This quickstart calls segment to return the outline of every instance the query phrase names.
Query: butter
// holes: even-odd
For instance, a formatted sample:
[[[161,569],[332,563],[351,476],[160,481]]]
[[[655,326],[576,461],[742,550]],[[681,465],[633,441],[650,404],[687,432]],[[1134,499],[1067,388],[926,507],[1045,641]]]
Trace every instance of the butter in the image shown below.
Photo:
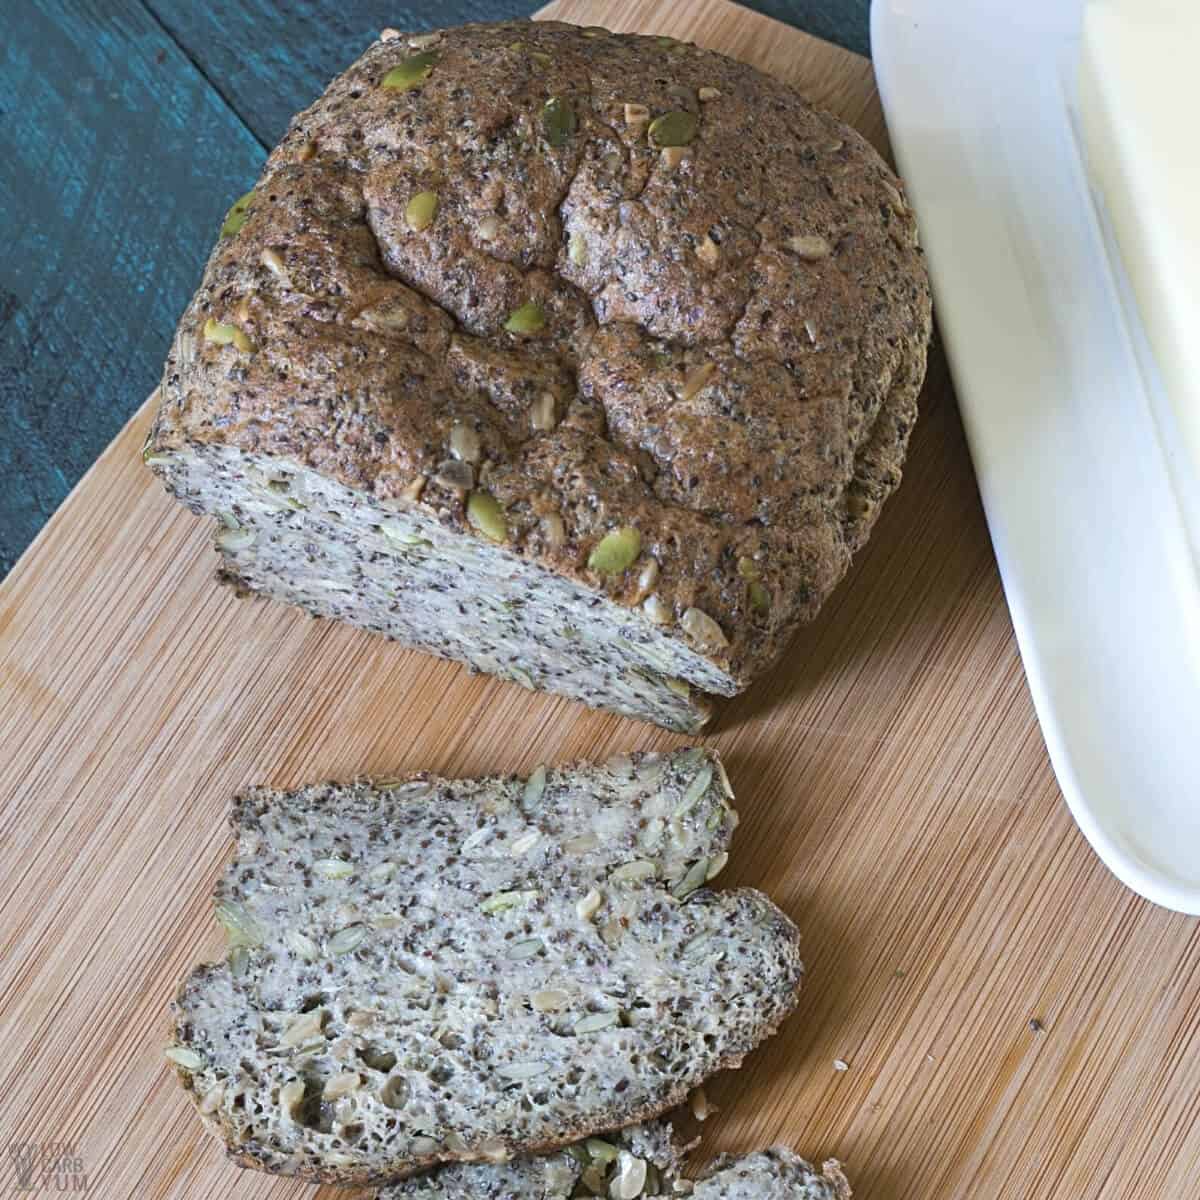
[[[1090,174],[1103,199],[1183,443],[1181,449],[1195,472],[1200,475],[1200,106],[1196,101],[1200,56],[1200,0],[1087,0],[1084,13],[1079,95],[1082,131]]]

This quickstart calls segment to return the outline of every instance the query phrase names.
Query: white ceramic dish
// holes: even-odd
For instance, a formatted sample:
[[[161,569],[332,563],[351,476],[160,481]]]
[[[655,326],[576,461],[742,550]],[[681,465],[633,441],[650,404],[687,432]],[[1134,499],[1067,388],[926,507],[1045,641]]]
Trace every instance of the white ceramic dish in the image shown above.
[[[1076,821],[1104,862],[1129,888],[1168,908],[1200,915],[1200,494],[1193,472],[1173,455],[1169,416],[1113,244],[1087,180],[1074,125],[1074,89],[1082,0],[873,0],[872,52],[895,154],[917,212],[934,282],[936,314],[950,362],[987,519],[1029,684],[1055,772]]]

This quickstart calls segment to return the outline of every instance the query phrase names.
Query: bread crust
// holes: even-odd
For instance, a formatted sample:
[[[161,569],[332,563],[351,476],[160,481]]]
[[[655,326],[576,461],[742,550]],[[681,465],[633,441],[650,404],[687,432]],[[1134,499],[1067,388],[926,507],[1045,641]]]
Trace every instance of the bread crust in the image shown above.
[[[923,374],[931,325],[929,288],[913,215],[893,174],[861,136],[775,79],[709,50],[659,38],[591,32],[557,22],[513,22],[380,39],[297,119],[270,158],[237,230],[219,239],[168,356],[150,456],[212,443],[301,463],[388,504],[421,506],[448,527],[479,537],[467,516],[470,496],[484,490],[504,508],[511,551],[628,606],[647,601],[646,565],[657,562],[655,614],[741,686],[772,663],[839,580],[899,478]],[[603,535],[628,525],[640,531],[641,553],[628,570],[602,574],[588,562]],[[648,120],[681,112],[696,126],[686,146],[660,147]],[[428,55],[428,73],[404,91],[383,82],[416,55]],[[471,486],[451,470],[457,429],[466,429]],[[545,324],[526,333],[505,329],[519,308],[537,304]],[[422,192],[437,197],[429,223],[408,204]],[[549,101],[569,106],[569,130],[546,115]]]

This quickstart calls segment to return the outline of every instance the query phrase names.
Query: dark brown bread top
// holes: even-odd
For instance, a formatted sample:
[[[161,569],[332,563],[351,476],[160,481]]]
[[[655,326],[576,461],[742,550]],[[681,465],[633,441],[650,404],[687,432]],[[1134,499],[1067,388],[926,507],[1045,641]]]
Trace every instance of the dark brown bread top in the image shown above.
[[[743,683],[769,663],[836,584],[899,477],[930,336],[930,298],[914,220],[893,174],[859,134],[755,69],[694,45],[546,22],[474,25],[423,36],[388,33],[295,120],[231,231],[219,240],[168,357],[153,452],[211,443],[297,460],[387,503],[418,503],[474,537],[468,502],[485,491],[503,507],[508,548],[627,604],[640,604]],[[624,526],[640,532],[640,555],[627,570],[603,574],[587,563],[601,537]]]

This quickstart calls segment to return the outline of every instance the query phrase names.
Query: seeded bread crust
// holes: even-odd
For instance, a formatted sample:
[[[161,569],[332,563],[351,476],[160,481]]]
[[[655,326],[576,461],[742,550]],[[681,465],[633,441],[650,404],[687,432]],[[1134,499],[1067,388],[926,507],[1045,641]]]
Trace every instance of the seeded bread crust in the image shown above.
[[[381,39],[292,124],[229,236],[220,238],[171,346],[147,457],[174,493],[199,512],[221,507],[180,459],[220,450],[313,471],[381,507],[423,514],[450,532],[574,584],[598,601],[631,611],[649,634],[665,632],[712,670],[690,670],[696,689],[732,695],[771,664],[835,586],[900,477],[931,329],[929,288],[913,216],[894,175],[861,136],[778,81],[710,50],[674,41],[541,22],[482,25]],[[309,588],[302,595],[274,585],[280,570],[225,547],[225,580],[404,638],[410,634]],[[281,512],[275,526],[298,529],[291,557],[330,536],[314,513]],[[636,557],[615,571],[593,556],[607,534],[637,530]],[[498,502],[502,546],[493,546],[470,513]],[[556,687],[549,670],[534,685]]]
[[[707,1075],[736,1066],[795,1006],[802,974],[796,928],[766,897],[749,888],[715,893],[705,885],[723,867],[736,817],[718,758],[697,748],[664,757],[647,754],[535,773],[528,779],[447,780],[424,775],[386,784],[327,785],[288,793],[253,791],[237,799],[232,818],[240,849],[214,896],[232,945],[226,961],[198,967],[182,985],[175,1006],[175,1043],[167,1052],[204,1119],[241,1165],[350,1185],[382,1182],[449,1161],[495,1161],[554,1149],[595,1133],[651,1119],[679,1104]]]
[[[697,1200],[851,1200],[851,1190],[837,1160],[826,1160],[820,1172],[784,1145],[741,1157],[724,1156],[712,1164],[694,1184],[681,1176],[687,1148],[675,1145],[669,1123],[656,1122],[623,1130],[605,1139],[591,1139],[553,1155],[525,1157],[503,1165],[455,1164],[382,1189],[376,1200],[570,1200],[577,1196],[610,1196],[618,1200],[638,1200],[646,1196],[690,1194]]]

